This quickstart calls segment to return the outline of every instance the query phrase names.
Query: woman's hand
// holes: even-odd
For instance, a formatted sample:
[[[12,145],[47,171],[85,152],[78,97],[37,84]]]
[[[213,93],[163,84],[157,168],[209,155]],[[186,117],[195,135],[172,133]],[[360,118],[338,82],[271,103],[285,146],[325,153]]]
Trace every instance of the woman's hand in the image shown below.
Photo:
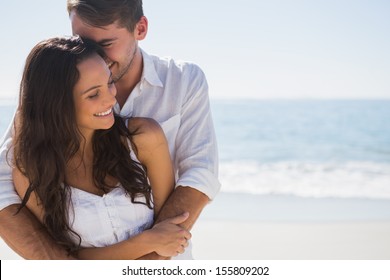
[[[176,255],[183,253],[188,245],[188,241],[191,237],[191,233],[178,225],[182,223],[189,217],[189,213],[187,212],[178,216],[171,218],[165,220],[157,224],[152,228],[148,231],[152,235],[150,239],[156,249],[155,248],[155,252],[161,256],[168,257],[178,256]]]

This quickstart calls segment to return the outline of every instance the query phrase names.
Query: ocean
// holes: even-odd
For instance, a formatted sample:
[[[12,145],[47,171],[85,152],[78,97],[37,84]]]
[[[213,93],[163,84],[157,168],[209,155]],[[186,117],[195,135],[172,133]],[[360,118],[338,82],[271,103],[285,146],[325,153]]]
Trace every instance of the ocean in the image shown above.
[[[222,184],[222,192],[228,193],[270,195],[289,195],[298,197],[323,198],[364,198],[390,200],[390,100],[211,100],[212,110],[218,142],[220,161],[220,180]],[[0,136],[4,133],[13,115],[14,105],[0,105]]]
[[[359,198],[390,199],[390,100],[228,100],[212,100],[212,108],[220,154],[220,178],[223,192],[281,195],[291,195],[301,197],[328,198]]]

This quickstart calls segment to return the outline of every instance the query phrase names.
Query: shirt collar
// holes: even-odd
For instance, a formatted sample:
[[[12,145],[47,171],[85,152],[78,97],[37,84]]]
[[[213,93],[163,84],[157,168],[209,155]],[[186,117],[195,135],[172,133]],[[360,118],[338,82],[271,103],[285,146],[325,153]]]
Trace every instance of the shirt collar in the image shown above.
[[[163,87],[163,84],[160,79],[157,73],[153,60],[151,56],[141,49],[142,54],[143,58],[143,75],[142,80],[144,79],[150,84],[153,86]]]

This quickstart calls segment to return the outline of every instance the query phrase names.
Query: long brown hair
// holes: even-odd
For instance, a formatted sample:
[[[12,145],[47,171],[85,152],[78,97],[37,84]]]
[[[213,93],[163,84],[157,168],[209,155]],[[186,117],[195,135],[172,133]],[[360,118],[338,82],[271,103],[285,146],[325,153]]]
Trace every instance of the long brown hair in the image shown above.
[[[67,38],[53,38],[41,42],[34,47],[27,58],[20,86],[20,97],[15,137],[14,158],[16,167],[28,178],[30,184],[22,202],[21,208],[25,206],[32,192],[37,195],[44,208],[43,222],[54,239],[71,250],[75,250],[80,246],[73,244],[69,236],[69,228],[68,213],[70,205],[70,186],[65,184],[65,172],[67,164],[80,148],[82,136],[78,129],[76,122],[73,89],[80,76],[77,67],[78,63],[96,53],[104,57],[104,52],[95,44],[90,41],[75,37]],[[109,130],[96,130],[93,137],[93,148],[94,156],[93,175],[96,186],[104,191],[114,187],[106,183],[107,176],[112,176],[118,180],[130,196],[133,203],[137,196],[142,195],[146,197],[146,205],[151,209],[151,189],[144,170],[140,164],[132,160],[126,138],[132,142],[132,135],[122,118],[115,116],[115,123]]]

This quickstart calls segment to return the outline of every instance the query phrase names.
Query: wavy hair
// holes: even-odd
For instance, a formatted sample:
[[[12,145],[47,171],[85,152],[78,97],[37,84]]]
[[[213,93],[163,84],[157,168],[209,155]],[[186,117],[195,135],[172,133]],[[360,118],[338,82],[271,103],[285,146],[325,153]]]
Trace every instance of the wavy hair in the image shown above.
[[[70,187],[65,183],[66,167],[68,163],[80,148],[83,138],[77,127],[75,107],[73,97],[73,89],[80,77],[77,67],[78,63],[97,53],[104,58],[104,52],[94,43],[76,36],[68,38],[53,38],[41,42],[34,47],[27,58],[20,86],[20,93],[19,106],[17,115],[14,154],[15,165],[29,179],[29,187],[22,201],[20,209],[25,206],[32,192],[37,195],[44,209],[43,221],[49,232],[58,243],[73,251],[78,249],[81,241],[77,245],[72,242],[69,234],[70,228],[68,218],[68,213],[70,206]],[[129,139],[133,147],[132,136],[135,132],[130,132],[122,118],[115,116],[115,124],[109,129],[95,131],[93,138],[93,178],[96,186],[105,192],[114,186],[109,185],[106,181],[107,176],[112,176],[120,182],[134,203],[137,196],[143,195],[146,199],[146,205],[151,209],[151,188],[147,179],[145,169],[139,163],[132,160],[130,156],[130,148],[127,141]]]

